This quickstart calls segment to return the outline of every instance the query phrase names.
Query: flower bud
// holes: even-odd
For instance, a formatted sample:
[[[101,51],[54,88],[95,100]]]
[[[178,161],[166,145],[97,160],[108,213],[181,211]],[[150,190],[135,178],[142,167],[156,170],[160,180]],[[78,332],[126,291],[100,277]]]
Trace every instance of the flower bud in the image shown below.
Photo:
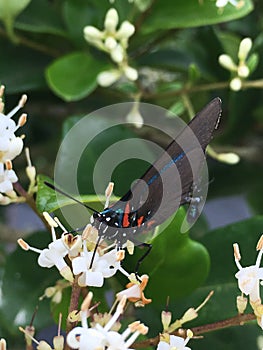
[[[106,71],[99,73],[99,75],[97,77],[97,81],[100,86],[107,87],[111,85],[117,81],[120,78],[121,74],[119,70],[108,70],[110,71]]]
[[[217,159],[222,162],[229,164],[236,164],[240,161],[240,157],[236,154],[231,152],[227,153],[221,153],[217,155]]]
[[[230,56],[225,54],[223,54],[219,56],[218,60],[221,66],[231,71],[236,71],[237,69],[237,65],[235,64]]]
[[[85,26],[83,32],[84,32],[84,36],[87,41],[91,41],[91,42],[95,40],[102,40],[103,36],[103,32],[102,32],[95,27],[91,26]]]
[[[110,36],[106,38],[105,43],[104,43],[106,48],[111,51],[117,46],[117,41],[112,37]]]
[[[247,306],[247,298],[243,296],[237,296],[236,305],[237,305],[237,309],[239,313],[239,314],[243,314]]]
[[[244,64],[241,65],[240,64],[237,70],[238,76],[243,77],[241,78],[245,78],[249,76],[250,71],[248,67],[249,66],[247,66]]]
[[[117,12],[116,9],[112,8],[110,9],[109,9],[106,15],[104,24],[105,30],[109,32],[113,32],[115,31],[119,21],[119,17]]]
[[[132,25],[129,21],[125,21],[121,24],[120,28],[116,34],[116,36],[119,40],[126,39],[127,39],[133,35],[135,31],[135,28],[133,24]]]
[[[134,81],[138,79],[138,71],[135,69],[129,66],[128,66],[124,68],[124,73],[129,80]]]
[[[172,317],[172,313],[167,311],[162,311],[161,315],[161,319],[164,331],[166,331],[168,328],[171,322]]]
[[[64,348],[64,338],[61,334],[60,336],[56,336],[53,338],[53,342],[54,350],[63,350]]]
[[[117,44],[113,50],[111,50],[110,54],[113,61],[117,63],[121,63],[124,59],[124,52],[123,47],[119,44]]]
[[[238,57],[240,61],[245,61],[248,55],[248,54],[252,47],[252,40],[249,38],[244,38],[240,43],[238,54]]]
[[[233,78],[230,82],[230,89],[234,91],[238,91],[241,90],[242,86],[242,82],[240,78],[238,77]]]

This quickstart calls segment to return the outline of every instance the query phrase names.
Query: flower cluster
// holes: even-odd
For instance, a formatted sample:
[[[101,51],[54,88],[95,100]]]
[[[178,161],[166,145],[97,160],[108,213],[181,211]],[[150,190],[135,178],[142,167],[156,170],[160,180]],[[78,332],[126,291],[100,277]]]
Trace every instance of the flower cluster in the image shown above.
[[[236,64],[232,58],[228,54],[223,54],[219,56],[219,63],[225,68],[231,72],[231,76],[230,87],[233,91],[238,91],[242,88],[242,84],[243,80],[247,78],[256,67],[258,59],[258,57],[255,53],[249,56],[249,52],[251,51],[252,45],[252,40],[249,38],[244,38],[240,43],[238,51],[238,64]]]
[[[260,292],[260,283],[263,279],[263,269],[260,265],[262,257],[263,251],[263,234],[259,240],[256,248],[259,252],[255,264],[247,267],[242,267],[240,263],[241,257],[238,244],[236,243],[233,245],[234,249],[234,254],[235,262],[239,270],[235,276],[238,280],[238,286],[242,293],[243,294],[237,298],[237,306],[238,310],[241,314],[245,311],[247,304],[247,298],[242,295],[250,296],[249,297],[249,301],[252,308],[257,319],[259,325],[263,330],[263,305],[261,301]]]
[[[98,84],[102,86],[107,87],[111,85],[118,80],[123,75],[130,80],[133,81],[137,80],[138,76],[137,70],[129,66],[128,63],[127,51],[129,38],[135,33],[135,27],[128,21],[122,22],[118,30],[117,29],[119,22],[118,12],[114,8],[110,8],[106,14],[104,25],[104,30],[101,31],[93,26],[86,26],[84,29],[84,36],[87,41],[101,50],[109,54],[111,58],[117,65],[117,69],[113,69],[101,72],[97,78]]]
[[[119,324],[115,325],[121,314],[123,314],[126,302],[126,298],[124,295],[119,302],[114,313],[110,318],[108,313],[107,315],[106,322],[104,317],[96,317],[97,322],[93,322],[88,325],[87,319],[90,315],[90,308],[93,295],[89,292],[81,307],[81,326],[73,328],[67,335],[67,342],[70,347],[74,349],[87,350],[105,349],[112,350],[122,350],[129,349],[136,339],[141,334],[145,334],[149,331],[147,327],[139,321],[132,322],[122,333],[118,333]]]
[[[27,98],[26,94],[22,96],[17,106],[13,109],[7,114],[3,113],[4,108],[4,104],[2,100],[4,92],[4,86],[1,86],[0,89],[0,204],[8,204],[17,199],[17,195],[13,189],[13,183],[19,181],[15,172],[12,168],[12,160],[18,156],[22,152],[23,146],[23,137],[17,137],[15,134],[16,131],[26,123],[27,116],[24,112],[20,117],[17,124],[11,119],[17,112],[20,109],[25,105]]]
[[[122,250],[117,251],[115,244],[112,250],[108,250],[113,247],[100,245],[95,252],[94,249],[94,244],[89,241],[89,234],[93,234],[96,230],[88,223],[83,235],[79,235],[73,236],[73,234],[69,233],[56,217],[53,219],[48,213],[44,212],[43,215],[51,228],[52,241],[48,246],[48,248],[40,249],[32,247],[22,239],[18,239],[19,245],[25,250],[30,250],[39,254],[38,263],[40,266],[49,268],[56,266],[62,276],[68,281],[73,282],[74,276],[78,276],[78,282],[79,286],[93,286],[100,287],[104,284],[104,279],[112,276],[119,270],[129,278],[129,274],[121,267],[120,261],[124,259],[124,251]],[[55,230],[57,228],[63,229],[62,230],[61,238],[57,238]],[[71,262],[70,266],[66,261],[66,255]],[[94,250],[88,250],[88,246],[92,245]]]

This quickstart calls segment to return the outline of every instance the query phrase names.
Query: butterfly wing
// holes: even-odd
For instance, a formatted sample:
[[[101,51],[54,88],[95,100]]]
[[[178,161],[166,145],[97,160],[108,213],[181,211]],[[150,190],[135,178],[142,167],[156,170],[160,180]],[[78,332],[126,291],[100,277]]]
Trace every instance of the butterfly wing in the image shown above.
[[[200,170],[205,160],[205,149],[213,137],[213,133],[219,122],[221,111],[221,100],[216,98],[200,111],[169,145],[159,159],[154,162],[143,175],[120,200],[111,207],[111,210],[122,210],[124,214],[125,227],[134,226],[142,226],[146,229],[152,228],[162,223],[168,218],[182,205],[190,202],[186,199],[191,191],[195,176],[200,173]]]

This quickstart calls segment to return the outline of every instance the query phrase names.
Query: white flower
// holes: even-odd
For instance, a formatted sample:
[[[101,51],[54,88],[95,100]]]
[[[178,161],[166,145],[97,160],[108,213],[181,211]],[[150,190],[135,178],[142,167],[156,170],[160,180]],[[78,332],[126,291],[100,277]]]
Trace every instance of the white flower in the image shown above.
[[[5,88],[1,85],[0,94],[0,100],[1,104],[0,115],[0,162],[4,162],[8,160],[12,160],[21,153],[23,146],[23,142],[20,137],[16,137],[15,133],[19,127],[23,126],[26,122],[27,117],[25,113],[21,115],[17,124],[11,119],[18,110],[23,107],[27,99],[26,95],[22,96],[17,106],[6,115],[2,113],[4,106],[2,102],[2,96]]]
[[[259,290],[260,284],[260,280],[263,280],[263,268],[260,268],[260,265],[263,252],[263,248],[261,246],[256,260],[256,264],[246,267],[242,267],[239,261],[241,260],[238,244],[236,243],[232,246],[234,246],[234,250],[235,262],[239,270],[235,275],[238,280],[238,284],[239,288],[245,295],[249,295],[250,301],[254,303],[260,301],[260,295]],[[257,247],[262,244],[262,236],[259,242]]]
[[[85,350],[104,350],[105,348],[104,344],[105,342],[104,337],[100,332],[95,329],[82,327],[75,327],[74,329],[70,331],[67,337],[67,342],[70,347],[74,349]]]
[[[71,258],[75,257],[79,252],[82,246],[82,241],[80,236],[75,236],[75,237],[71,234],[65,232],[66,231],[57,218],[54,219],[50,217],[48,213],[42,213],[51,228],[52,238],[53,242],[48,245],[48,248],[43,249],[43,250],[32,247],[28,244],[22,239],[18,239],[18,244],[25,250],[31,250],[39,254],[38,263],[40,266],[50,268],[56,266],[62,276],[69,281],[73,283],[73,275],[70,268],[67,264],[64,258],[67,254]],[[57,227],[60,226],[64,231],[63,235],[58,239],[56,238],[55,227]]]
[[[86,40],[101,50],[108,53],[113,61],[118,65],[118,69],[100,73],[97,78],[98,84],[105,87],[109,86],[115,82],[124,74],[129,80],[134,81],[138,79],[138,72],[134,69],[128,66],[128,59],[127,55],[128,41],[135,31],[134,25],[127,20],[121,23],[119,28],[117,31],[117,27],[119,23],[119,16],[117,10],[111,7],[106,14],[104,24],[104,30],[101,31],[95,27],[91,26],[86,26],[84,29],[84,36]]]
[[[140,334],[146,334],[149,329],[138,321],[132,322],[122,334],[112,330],[117,320],[123,312],[126,301],[125,296],[118,304],[115,312],[103,328],[98,322],[94,324],[93,328],[89,328],[87,318],[89,315],[89,309],[92,298],[92,293],[90,292],[84,301],[81,308],[81,321],[82,327],[77,327],[70,331],[67,337],[67,342],[70,347],[74,349],[87,350],[131,350],[130,346]]]
[[[158,345],[156,350],[190,350],[192,349],[186,346],[185,346],[193,335],[191,331],[189,329],[187,332],[187,337],[185,340],[184,338],[172,335],[168,336],[169,340],[169,342],[161,340]]]
[[[12,164],[9,160],[9,162],[6,162],[6,169],[4,169],[4,164],[2,163],[0,163],[0,192],[8,194],[9,193],[13,190],[13,183],[17,182],[18,180],[18,179],[14,171],[13,169],[12,171]]]
[[[120,267],[120,262],[117,257],[117,249],[113,249],[109,252],[101,256],[100,256],[96,250],[95,254],[93,251],[87,251],[84,244],[83,251],[80,256],[73,259],[72,263],[73,273],[77,275],[81,274],[78,280],[79,286],[91,286],[102,287],[104,280],[104,278],[108,278],[114,275]],[[92,260],[93,256],[94,258],[93,263]],[[90,267],[92,261],[92,267]]]

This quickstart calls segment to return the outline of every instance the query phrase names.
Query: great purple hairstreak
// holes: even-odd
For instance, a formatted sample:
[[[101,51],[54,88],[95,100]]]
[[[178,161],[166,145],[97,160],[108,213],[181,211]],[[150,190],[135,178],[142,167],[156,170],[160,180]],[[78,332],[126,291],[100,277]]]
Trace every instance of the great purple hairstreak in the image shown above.
[[[149,231],[161,224],[171,216],[181,206],[187,204],[191,205],[188,211],[188,220],[195,220],[199,210],[198,206],[201,200],[199,196],[193,197],[193,188],[198,186],[199,178],[195,181],[194,176],[194,172],[200,172],[205,159],[205,154],[206,148],[213,137],[213,132],[217,127],[220,119],[221,111],[221,99],[215,98],[200,111],[168,146],[163,153],[131,187],[129,191],[123,196],[116,203],[100,212],[94,210],[85,204],[77,201],[88,208],[93,210],[93,217],[92,224],[98,231],[98,236],[97,247],[102,239],[106,239],[115,241],[119,250],[128,240],[138,245],[142,245],[148,248],[146,252],[137,263],[135,270],[137,276],[140,263],[148,254],[152,246],[147,243],[142,243],[138,241],[138,234]],[[50,183],[46,183],[46,185],[59,192],[75,200],[75,199]],[[192,142],[194,137],[197,142]]]

